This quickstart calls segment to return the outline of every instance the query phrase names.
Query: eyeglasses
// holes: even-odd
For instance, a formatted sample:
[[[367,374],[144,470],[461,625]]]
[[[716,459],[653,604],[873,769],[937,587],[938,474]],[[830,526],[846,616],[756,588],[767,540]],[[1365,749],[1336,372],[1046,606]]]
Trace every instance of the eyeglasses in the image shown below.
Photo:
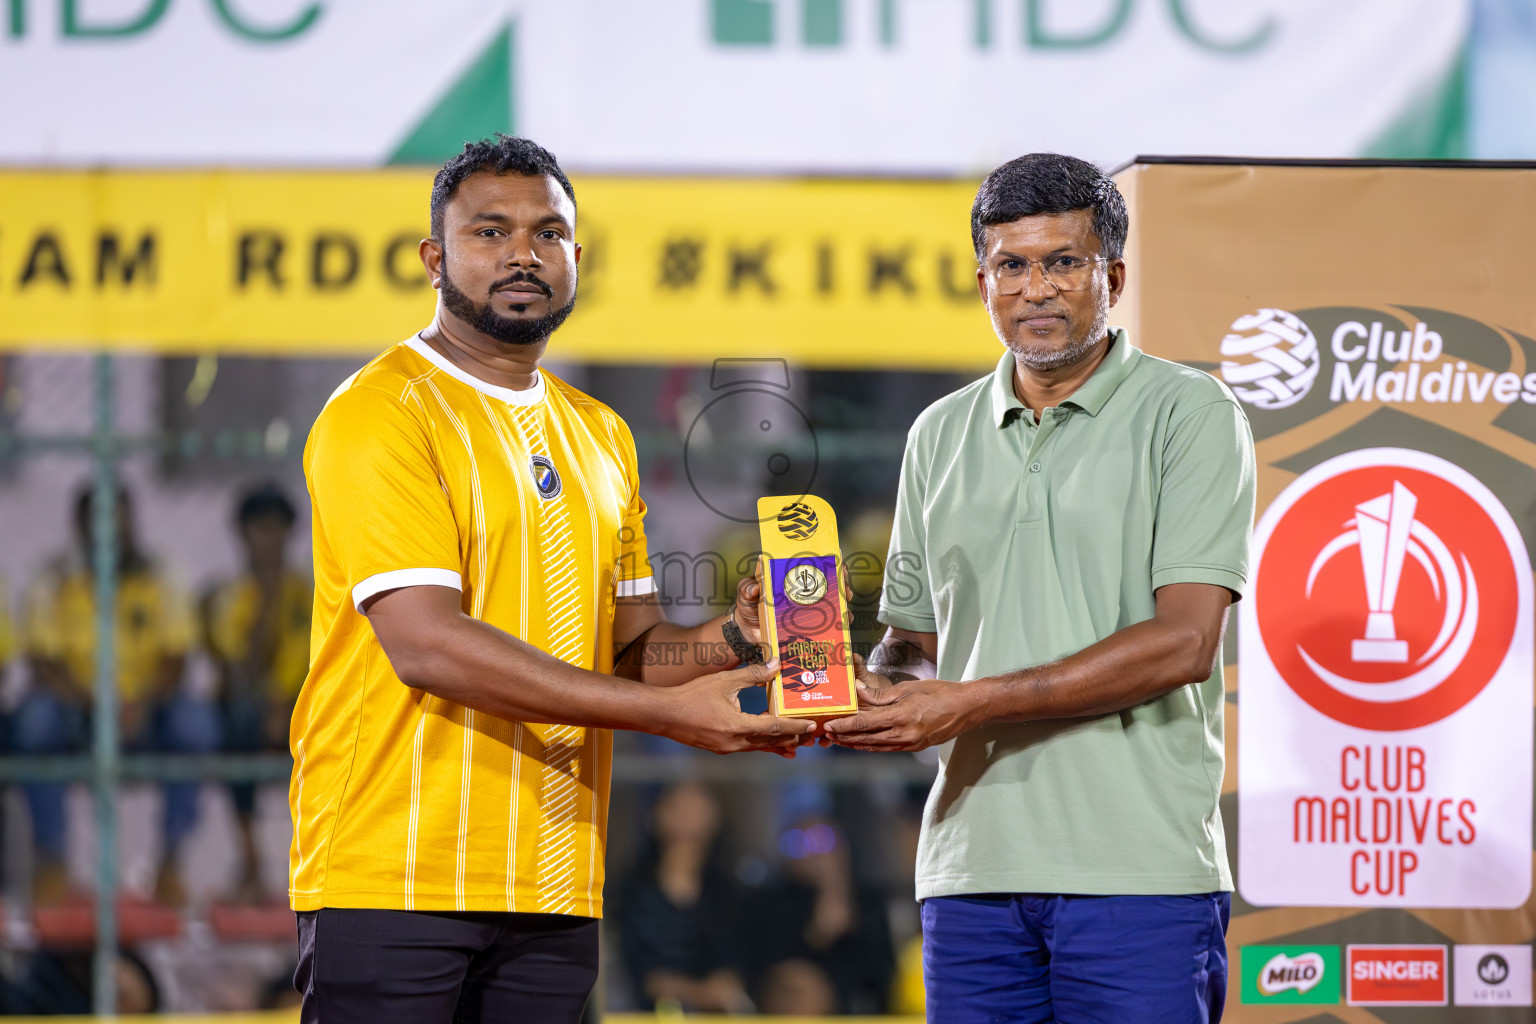
[[[1001,258],[989,271],[996,282],[996,293],[1005,295],[1020,294],[1027,290],[1032,263],[1039,265],[1045,282],[1062,292],[1078,291],[1086,287],[1091,280],[1096,264],[1109,262],[1106,257],[1085,257],[1068,254],[1058,254],[1040,261],[1011,256]]]

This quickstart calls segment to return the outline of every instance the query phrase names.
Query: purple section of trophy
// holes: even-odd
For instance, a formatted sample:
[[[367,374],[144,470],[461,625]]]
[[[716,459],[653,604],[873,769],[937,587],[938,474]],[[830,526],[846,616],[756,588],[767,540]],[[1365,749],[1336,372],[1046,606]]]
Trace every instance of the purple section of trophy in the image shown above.
[[[829,668],[843,664],[847,654],[842,649],[841,599],[837,586],[836,556],[802,556],[786,559],[769,559],[781,677],[785,691],[815,691],[828,694],[815,698],[849,701],[845,685],[838,685],[839,673],[828,673]],[[811,604],[800,604],[786,592],[786,581],[790,572],[799,565],[813,565],[826,581],[825,592]]]

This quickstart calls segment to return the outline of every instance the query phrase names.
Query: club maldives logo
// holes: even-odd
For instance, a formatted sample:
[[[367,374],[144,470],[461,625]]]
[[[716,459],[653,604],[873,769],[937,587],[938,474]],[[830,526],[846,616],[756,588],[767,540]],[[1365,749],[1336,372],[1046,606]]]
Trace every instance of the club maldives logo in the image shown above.
[[[1341,999],[1341,949],[1337,946],[1249,946],[1241,950],[1242,984],[1242,1003],[1284,1003],[1335,1004]]]
[[[1304,311],[1316,321],[1310,325],[1296,313],[1269,307],[1236,317],[1221,340],[1219,375],[1241,401],[1266,411],[1281,410],[1300,403],[1322,378],[1330,402],[1536,404],[1536,372],[1517,373],[1510,369],[1477,366],[1447,354],[1445,337],[1416,316],[1409,323],[1385,318],[1338,319],[1338,311]],[[1447,319],[1494,336],[1501,332],[1458,316]],[[1489,350],[1485,358],[1498,361],[1497,351]]]
[[[1220,346],[1222,378],[1240,399],[1263,409],[1281,409],[1296,404],[1310,391],[1320,372],[1319,347],[1311,329],[1294,314],[1279,309],[1265,308],[1234,320]]]
[[[1374,730],[1404,730],[1431,724],[1461,709],[1487,686],[1512,649],[1524,575],[1531,573],[1527,554],[1515,523],[1492,492],[1460,467],[1427,453],[1401,449],[1367,449],[1336,457],[1303,474],[1275,500],[1261,522],[1256,536],[1255,613],[1265,648],[1285,683],[1314,709],[1343,724]]]

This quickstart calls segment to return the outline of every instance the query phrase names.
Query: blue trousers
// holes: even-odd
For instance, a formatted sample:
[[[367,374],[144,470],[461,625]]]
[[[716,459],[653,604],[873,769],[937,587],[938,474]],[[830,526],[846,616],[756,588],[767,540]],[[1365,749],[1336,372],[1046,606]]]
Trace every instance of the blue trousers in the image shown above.
[[[34,687],[11,717],[11,750],[17,754],[39,756],[77,754],[90,750],[90,721],[87,713],[44,689]],[[146,737],[124,737],[124,748],[130,751],[192,754],[211,753],[220,747],[220,725],[217,712],[211,703],[179,695],[154,708]],[[31,816],[35,843],[41,856],[61,861],[65,854],[65,783],[38,782],[23,785]],[[168,855],[196,825],[199,782],[170,782],[165,784],[164,835]]]
[[[1088,896],[1031,894],[940,897],[923,900],[924,971],[928,1021],[955,1024],[1214,1024],[1221,1020],[1227,984],[1226,928],[1230,913],[1230,896],[1226,892],[1183,896]]]

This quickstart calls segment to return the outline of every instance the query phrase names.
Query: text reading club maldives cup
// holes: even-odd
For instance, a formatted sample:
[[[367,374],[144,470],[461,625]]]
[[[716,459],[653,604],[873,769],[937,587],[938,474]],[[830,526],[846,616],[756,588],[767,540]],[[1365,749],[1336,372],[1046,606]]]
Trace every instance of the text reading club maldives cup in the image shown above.
[[[1523,905],[1531,890],[1533,645],[1531,564],[1521,532],[1494,492],[1466,469],[1422,450],[1379,448],[1347,452],[1300,474],[1269,506],[1255,530],[1251,590],[1239,607],[1239,887],[1251,904],[1287,905],[1509,908]]]
[[[853,714],[857,709],[849,633],[840,582],[840,558],[836,519],[830,505],[817,497],[806,495],[795,497],[762,497],[758,504],[766,612],[766,638],[780,659],[780,671],[769,687],[769,712],[777,716],[826,719]]]

